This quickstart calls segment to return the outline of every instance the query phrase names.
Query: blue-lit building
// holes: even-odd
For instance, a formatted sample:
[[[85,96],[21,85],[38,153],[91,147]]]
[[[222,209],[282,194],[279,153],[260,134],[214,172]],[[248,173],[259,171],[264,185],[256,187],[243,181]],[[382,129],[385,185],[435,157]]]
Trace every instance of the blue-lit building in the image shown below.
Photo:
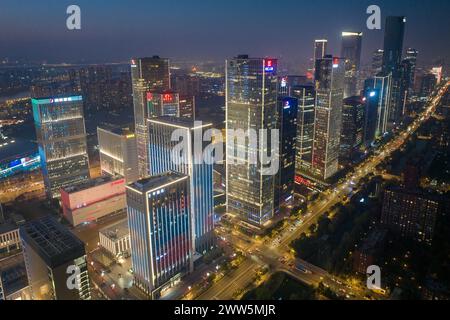
[[[213,173],[213,164],[211,160],[205,161],[203,151],[203,137],[204,131],[212,128],[211,124],[204,124],[186,118],[164,117],[153,118],[148,120],[149,140],[149,160],[150,176],[161,174],[168,171],[175,171],[189,176],[191,207],[192,216],[193,250],[199,254],[203,254],[210,250],[214,245],[214,225],[213,214],[214,208]],[[179,137],[181,141],[172,141],[172,135]],[[176,149],[182,143],[185,149]],[[180,152],[176,154],[175,150]]]
[[[49,198],[59,198],[61,188],[63,188],[85,182],[89,179],[89,163],[88,158],[82,96],[59,96],[48,98],[32,98],[32,104],[34,120],[37,136],[39,153],[46,192]]]
[[[183,275],[192,271],[192,249],[189,177],[180,173],[168,172],[167,173],[140,180],[127,186],[128,223],[130,234],[132,265],[134,276],[134,284],[153,299],[158,298],[162,291],[178,283]]]
[[[265,144],[269,145],[271,138],[261,137],[259,143],[249,143],[252,139],[250,130],[258,136],[261,130],[271,133],[272,129],[276,130],[278,122],[277,116],[278,90],[277,59],[251,58],[247,55],[241,55],[226,62],[226,130],[227,134],[226,167],[226,181],[227,211],[236,214],[244,221],[259,228],[264,226],[273,218],[275,211],[275,193],[276,174],[272,174],[261,160],[250,161],[268,150],[272,151],[272,147],[262,148]],[[278,159],[273,159],[273,163],[278,164]]]
[[[298,99],[290,97],[280,98],[278,104],[278,110],[279,122],[278,126],[280,131],[280,153],[279,157],[280,163],[275,186],[275,208],[279,208],[281,205],[290,203],[293,200],[295,180],[296,158],[297,121],[298,113]]]
[[[368,147],[375,141],[376,137],[378,118],[379,107],[380,95],[380,90],[376,88],[366,88],[364,95],[365,112],[364,117],[364,142],[366,147]]]

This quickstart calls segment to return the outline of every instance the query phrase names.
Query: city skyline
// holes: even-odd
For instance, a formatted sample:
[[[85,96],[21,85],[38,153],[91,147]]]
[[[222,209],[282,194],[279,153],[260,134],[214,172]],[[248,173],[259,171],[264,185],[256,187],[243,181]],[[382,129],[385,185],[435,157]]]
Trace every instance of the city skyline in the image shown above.
[[[82,15],[82,30],[68,31],[65,25],[68,16],[65,12],[69,2],[48,1],[46,6],[30,1],[17,5],[16,1],[6,0],[0,6],[0,41],[9,45],[0,49],[0,57],[20,58],[33,61],[92,63],[126,61],[131,57],[158,54],[174,59],[222,61],[238,52],[262,57],[271,56],[283,59],[288,67],[293,68],[301,64],[307,64],[312,55],[311,45],[315,39],[328,39],[328,52],[339,56],[342,31],[363,32],[363,44],[362,63],[370,63],[371,54],[382,46],[385,17],[391,15],[404,15],[409,20],[404,47],[413,47],[422,52],[418,60],[427,61],[449,57],[450,45],[444,40],[450,36],[450,28],[445,22],[445,14],[450,8],[448,1],[434,1],[431,9],[427,1],[378,1],[383,19],[382,30],[367,30],[366,21],[369,15],[365,12],[371,1],[346,1],[338,6],[334,5],[333,1],[321,0],[321,10],[317,10],[318,4],[305,2],[298,5],[298,1],[284,1],[283,10],[272,6],[255,6],[253,1],[231,5],[232,1],[172,1],[162,4],[132,2],[124,11],[121,1],[78,1]],[[274,23],[268,24],[259,18],[261,13]],[[14,23],[17,16],[25,18],[20,25]],[[429,38],[429,34],[441,35]],[[218,28],[208,28],[210,24]],[[433,52],[440,52],[436,57]],[[120,43],[114,40],[120,38]]]

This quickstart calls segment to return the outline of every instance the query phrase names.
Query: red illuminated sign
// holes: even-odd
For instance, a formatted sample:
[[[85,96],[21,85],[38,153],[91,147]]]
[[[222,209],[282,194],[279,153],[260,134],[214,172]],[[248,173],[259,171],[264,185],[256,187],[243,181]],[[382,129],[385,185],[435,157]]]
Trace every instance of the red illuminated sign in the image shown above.
[[[149,92],[147,94],[147,101],[152,101],[153,99],[153,94]]]
[[[272,59],[268,59],[266,60],[265,61],[265,68],[264,68],[266,72],[273,72],[275,70],[276,60]]]
[[[311,181],[308,180],[300,176],[296,176],[295,178],[295,182],[300,185],[304,185],[310,187],[308,186],[312,186],[312,185]]]
[[[175,99],[174,98],[172,94],[164,94],[163,97],[163,101],[166,102],[171,102]]]

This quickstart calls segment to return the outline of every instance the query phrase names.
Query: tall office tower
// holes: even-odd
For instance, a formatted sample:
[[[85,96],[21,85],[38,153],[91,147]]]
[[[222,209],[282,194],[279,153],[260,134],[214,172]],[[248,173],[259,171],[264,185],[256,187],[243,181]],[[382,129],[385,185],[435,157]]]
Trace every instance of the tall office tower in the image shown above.
[[[355,156],[362,145],[364,141],[365,106],[365,101],[359,96],[355,96],[344,99],[342,114],[342,123],[340,155],[341,161],[349,165],[355,158]]]
[[[169,90],[161,92],[147,92],[147,102],[148,118],[158,117],[163,116],[180,117],[180,101],[179,94]]]
[[[192,217],[193,249],[200,254],[204,254],[214,246],[214,228],[213,209],[214,205],[213,180],[213,164],[211,158],[204,158],[203,149],[204,151],[203,139],[204,131],[212,128],[211,124],[204,124],[197,123],[190,119],[167,117],[160,117],[148,120],[149,136],[150,175],[157,175],[169,171],[175,171],[189,176],[190,192],[190,201]],[[178,140],[172,142],[172,135],[176,140],[177,134],[181,135],[185,149],[180,151],[181,154],[176,154],[183,160],[175,159],[175,151],[180,143]]]
[[[102,174],[114,176],[118,175],[125,178],[127,184],[134,182],[139,178],[137,153],[136,136],[129,128],[115,127],[98,127],[97,132],[99,145],[100,159],[100,163]]]
[[[298,101],[297,137],[296,154],[296,174],[299,175],[306,172],[311,172],[312,168],[312,154],[314,135],[315,98],[315,88],[311,85],[305,85],[303,86],[298,86],[293,88],[291,93]]]
[[[383,76],[392,75],[391,106],[391,111],[389,114],[389,121],[393,123],[397,123],[401,120],[403,113],[403,84],[401,80],[401,67],[406,19],[404,16],[388,16],[386,19],[384,42],[383,66],[382,70]]]
[[[238,214],[243,220],[255,226],[260,227],[267,223],[274,215],[274,191],[275,175],[265,172],[266,167],[258,155],[272,149],[267,140],[272,129],[277,129],[277,60],[273,59],[249,58],[246,54],[226,61],[226,127],[227,135],[226,166],[227,207],[228,211]],[[256,130],[256,134],[260,137],[257,146],[252,145],[244,136],[251,129]],[[267,136],[261,135],[259,130],[268,130]],[[258,157],[258,161],[249,161],[254,155]],[[265,150],[261,148],[265,143],[269,147]]]
[[[280,163],[275,188],[275,207],[276,209],[283,205],[290,203],[293,200],[296,163],[296,148],[297,128],[298,106],[298,102],[297,98],[288,97],[284,98],[280,98],[278,104],[278,109],[279,121],[278,126],[280,130]]]
[[[365,106],[364,132],[364,142],[366,147],[368,147],[374,142],[376,138],[378,119],[379,119],[378,115],[379,111],[380,99],[381,94],[379,89],[370,87],[366,87],[364,94]]]
[[[180,94],[179,101],[180,117],[184,118],[195,119],[196,100],[195,96],[181,96]]]
[[[192,271],[192,259],[191,218],[189,180],[188,176],[173,172],[169,172],[164,174],[137,181],[127,187],[128,223],[130,234],[132,265],[134,276],[134,284],[152,298],[157,299],[163,290],[176,284],[184,274]]]
[[[90,178],[86,138],[82,96],[58,96],[50,98],[33,98],[32,103],[33,113],[39,149],[42,170],[46,192],[49,198],[59,198],[61,188],[75,185],[86,181]]]
[[[358,75],[360,68],[361,55],[362,45],[362,32],[342,32],[342,40],[341,57],[345,59],[345,75],[344,94],[344,98],[357,95],[357,83]]]
[[[385,50],[379,49],[373,53],[372,60],[372,76],[376,76],[382,72],[383,65],[383,61],[384,51]]]
[[[338,163],[340,148],[340,140],[342,124],[342,111],[344,88],[345,60],[328,55],[321,59],[316,60],[316,76],[315,74],[316,88],[315,123],[312,162],[313,175],[317,177],[320,181],[325,181],[337,173],[339,169]]]
[[[368,94],[370,98],[378,98],[378,103],[376,121],[375,138],[379,138],[387,132],[388,132],[389,116],[392,111],[391,104],[392,78],[390,73],[388,76],[384,76],[380,75],[373,78],[367,79],[365,82],[365,87],[366,99]]]
[[[148,163],[148,140],[147,121],[149,114],[147,103],[147,92],[161,92],[166,90],[170,90],[170,73],[169,60],[155,56],[150,58],[133,59],[131,62],[131,69],[135,126],[138,155],[138,168],[140,177],[147,177],[149,172]]]
[[[84,244],[74,235],[52,217],[46,217],[28,223],[20,228],[20,234],[23,246],[23,251],[27,273],[29,283],[33,300],[89,300],[91,297],[85,250]]]
[[[197,75],[193,74],[178,74],[173,76],[173,89],[181,95],[179,96],[196,96],[200,94],[200,79]]]
[[[79,69],[80,84],[84,101],[85,112],[89,114],[101,110],[112,110],[112,104],[111,94],[112,88],[112,69],[110,66],[100,65],[96,65]]]
[[[393,231],[402,238],[408,238],[431,245],[433,238],[437,218],[442,209],[440,199],[434,196],[429,195],[421,191],[413,191],[407,190],[397,187],[391,187],[384,192],[382,213],[380,223]]]
[[[324,58],[327,53],[327,50],[328,40],[324,39],[318,39],[320,40],[315,40],[314,47],[314,62],[315,60]]]
[[[415,78],[417,66],[417,59],[419,52],[418,50],[411,48],[406,49],[406,54],[404,60],[409,62],[410,69],[409,76],[409,85],[408,89],[410,95],[414,93],[415,83]]]

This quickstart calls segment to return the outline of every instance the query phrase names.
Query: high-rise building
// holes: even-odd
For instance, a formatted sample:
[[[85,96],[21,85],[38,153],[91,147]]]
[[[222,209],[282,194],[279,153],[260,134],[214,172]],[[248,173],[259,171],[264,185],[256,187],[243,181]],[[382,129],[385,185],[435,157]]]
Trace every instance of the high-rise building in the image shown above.
[[[260,135],[260,130],[266,130],[277,129],[277,60],[273,59],[251,58],[245,55],[226,61],[226,129],[227,135],[226,166],[227,207],[228,211],[238,214],[243,220],[257,226],[263,226],[274,216],[274,197],[275,175],[271,174],[264,174],[265,166],[259,157],[253,164],[249,159],[264,152],[260,147],[269,142],[262,140],[267,139],[261,136],[256,146],[251,144],[245,137],[250,129],[256,130],[256,135]]]
[[[328,55],[321,59],[316,60],[316,76],[315,74],[316,88],[315,123],[312,162],[312,174],[321,181],[325,181],[337,173],[339,169],[338,164],[340,149],[340,142],[342,123],[342,111],[344,88],[345,60]]]
[[[431,96],[431,95],[437,84],[437,80],[435,75],[431,73],[428,73],[422,76],[421,84],[420,95],[420,96],[425,98]]]
[[[180,101],[179,94],[170,90],[168,90],[161,92],[147,92],[147,102],[148,118],[164,116],[179,117],[180,115]]]
[[[280,163],[275,188],[275,208],[279,208],[279,206],[290,203],[293,200],[296,163],[296,148],[297,128],[298,106],[298,102],[297,98],[288,97],[279,99],[278,108],[279,122],[278,126],[280,131],[280,153],[279,157]]]
[[[375,138],[379,138],[387,132],[389,127],[389,116],[392,111],[391,104],[392,79],[391,75],[385,76],[380,75],[373,78],[367,79],[365,82],[365,87],[364,91],[366,94],[366,98],[374,98],[369,100],[371,103],[373,99],[378,98],[378,103],[376,121]],[[369,119],[372,121],[375,119]]]
[[[383,206],[381,218],[381,224],[386,226],[392,230],[401,237],[411,239],[431,245],[438,215],[441,209],[441,204],[438,198],[428,195],[421,191],[411,191],[396,187],[392,187],[385,190],[383,201]]]
[[[46,192],[49,198],[60,198],[60,188],[74,185],[85,182],[89,179],[89,162],[88,158],[82,96],[59,96],[48,98],[32,98],[32,104],[34,120],[37,136],[40,158]]]
[[[417,59],[419,52],[418,50],[411,48],[406,49],[406,54],[404,60],[409,62],[408,64],[410,67],[410,71],[408,74],[408,82],[409,86],[408,88],[409,94],[413,94],[414,93],[415,83],[415,78],[417,66]]]
[[[406,21],[406,17],[402,16],[388,16],[386,19],[384,42],[383,67],[382,70],[383,76],[392,75],[391,106],[390,105],[391,110],[389,113],[389,121],[393,123],[398,123],[402,117],[404,108],[403,103],[404,96],[403,83],[401,77],[401,66],[403,50],[403,45]]]
[[[28,223],[20,228],[20,235],[22,240],[23,250],[28,279],[32,295],[32,300],[88,300],[91,298],[88,272],[87,267],[85,248],[84,244],[67,229],[58,222],[53,217],[46,217]],[[69,280],[72,275],[74,280]]]
[[[180,95],[179,101],[180,117],[184,118],[195,119],[196,100],[195,96],[182,96]]]
[[[140,177],[147,177],[149,172],[148,163],[148,143],[147,120],[149,117],[149,112],[147,102],[147,96],[148,92],[162,92],[170,89],[170,73],[169,60],[155,56],[148,58],[133,59],[131,62],[131,69],[133,96],[135,127],[138,155],[138,168]]]
[[[159,117],[148,120],[149,134],[150,175],[157,175],[169,171],[175,171],[189,176],[191,213],[192,215],[193,249],[200,254],[204,254],[214,246],[214,223],[213,214],[214,202],[213,179],[213,164],[211,158],[204,154],[203,141],[204,131],[212,128],[212,124],[205,124],[195,122],[190,119],[167,117]],[[175,153],[180,142],[171,140],[178,134],[186,149],[180,150],[180,154]],[[182,158],[173,158],[177,156]]]
[[[139,178],[137,153],[136,138],[135,133],[128,128],[116,127],[98,127],[97,131],[99,146],[101,173],[116,177],[118,175],[126,179],[126,183],[131,183],[135,181]]]
[[[296,174],[299,175],[304,172],[311,172],[312,166],[312,153],[314,137],[314,127],[315,105],[315,88],[311,85],[305,85],[292,88],[291,96],[295,97],[298,101],[297,137],[296,153]]]
[[[176,284],[184,274],[192,271],[192,261],[191,214],[189,180],[188,176],[173,172],[169,172],[164,174],[137,181],[127,187],[128,222],[130,234],[132,265],[134,276],[134,284],[148,295],[155,299],[159,297],[161,291]]]
[[[364,142],[366,147],[368,147],[375,141],[376,137],[378,121],[379,117],[378,116],[379,112],[380,100],[381,93],[379,89],[370,87],[365,88],[364,96],[365,108],[364,131]]]
[[[342,32],[342,38],[341,57],[345,59],[345,75],[344,94],[344,98],[357,95],[357,85],[358,75],[360,68],[361,55],[362,45],[362,32]]]
[[[364,140],[365,105],[365,101],[359,96],[355,96],[344,99],[342,114],[342,122],[340,158],[345,162],[349,163],[354,159],[355,155],[363,144]]]
[[[375,76],[382,72],[383,65],[383,61],[384,51],[385,50],[379,49],[373,53],[372,60],[372,76]]]
[[[321,59],[324,58],[327,53],[327,50],[328,40],[324,39],[319,39],[314,41],[314,55],[313,57],[315,62],[317,59]]]

